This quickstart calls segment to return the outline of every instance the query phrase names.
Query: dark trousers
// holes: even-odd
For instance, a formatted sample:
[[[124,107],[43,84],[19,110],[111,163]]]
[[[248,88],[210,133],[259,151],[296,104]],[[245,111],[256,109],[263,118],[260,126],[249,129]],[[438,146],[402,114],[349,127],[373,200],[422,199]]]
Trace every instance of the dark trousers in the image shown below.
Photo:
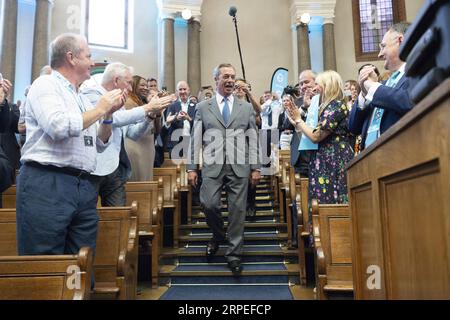
[[[38,255],[77,254],[81,247],[89,247],[95,252],[98,223],[98,216],[96,208],[97,194],[94,185],[89,179],[72,176],[67,174],[29,166],[25,164],[22,168],[17,181],[17,239],[19,255]]]
[[[250,183],[249,182],[248,187],[247,201],[247,205],[246,207],[247,211],[250,210],[254,211],[256,206],[256,185],[254,186]]]
[[[94,176],[93,182],[96,188],[97,192],[101,199],[101,205],[104,207],[126,206],[126,198],[125,185],[126,181],[123,180],[120,168],[120,165],[114,172],[108,175],[104,176]]]

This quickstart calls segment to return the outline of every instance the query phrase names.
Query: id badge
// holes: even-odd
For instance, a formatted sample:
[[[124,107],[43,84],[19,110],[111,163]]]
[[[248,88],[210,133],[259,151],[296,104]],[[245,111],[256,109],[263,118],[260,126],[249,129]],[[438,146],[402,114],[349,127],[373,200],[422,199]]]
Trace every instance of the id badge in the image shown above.
[[[94,146],[93,137],[91,136],[84,136],[84,142],[86,147],[92,147]]]

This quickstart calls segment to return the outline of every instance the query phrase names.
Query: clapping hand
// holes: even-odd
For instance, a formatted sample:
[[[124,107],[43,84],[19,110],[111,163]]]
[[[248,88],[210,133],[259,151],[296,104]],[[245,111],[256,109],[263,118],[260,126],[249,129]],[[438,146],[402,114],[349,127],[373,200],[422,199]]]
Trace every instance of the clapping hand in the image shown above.
[[[359,75],[358,82],[361,88],[361,90],[364,96],[367,95],[368,91],[373,84],[377,82],[378,78],[375,72],[375,67],[370,65],[365,67],[361,70],[361,71]]]
[[[291,102],[293,101],[289,101],[287,105],[287,109],[289,121],[295,126],[297,121],[301,119],[301,115],[300,110]]]
[[[9,95],[12,87],[12,85],[10,81],[6,79],[2,79],[4,80],[0,80],[0,103],[4,101],[2,100],[9,99]]]
[[[103,114],[111,114],[113,113],[122,107],[125,101],[126,97],[126,93],[119,89],[116,89],[106,92],[100,99],[97,105],[97,107],[101,110]]]
[[[150,101],[146,106],[144,106],[147,113],[154,114],[159,114],[165,109],[173,102],[177,99],[176,98],[173,94],[161,98],[156,95],[153,96]]]

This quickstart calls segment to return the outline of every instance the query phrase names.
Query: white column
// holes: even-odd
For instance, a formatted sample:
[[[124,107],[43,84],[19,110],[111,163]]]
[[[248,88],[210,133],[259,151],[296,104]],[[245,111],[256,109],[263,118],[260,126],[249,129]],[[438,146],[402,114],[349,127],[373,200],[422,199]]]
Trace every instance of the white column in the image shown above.
[[[34,31],[33,51],[32,74],[32,80],[36,79],[39,76],[41,68],[49,63],[49,51],[50,37],[51,23],[53,4],[53,0],[36,0],[35,26]]]
[[[11,81],[13,85],[13,91],[14,89],[15,76],[16,56],[16,50],[17,26],[18,4],[18,0],[3,0],[3,27],[2,29],[3,33],[1,36],[2,42],[0,48],[0,73],[2,73],[3,77]],[[11,96],[14,97],[13,92],[11,92]]]

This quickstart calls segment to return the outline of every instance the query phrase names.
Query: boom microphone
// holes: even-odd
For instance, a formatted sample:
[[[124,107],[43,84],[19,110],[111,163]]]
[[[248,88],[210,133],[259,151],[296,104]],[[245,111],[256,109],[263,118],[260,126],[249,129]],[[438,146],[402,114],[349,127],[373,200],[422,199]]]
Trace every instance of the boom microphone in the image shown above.
[[[236,35],[238,47],[241,63],[243,78],[246,79],[245,73],[244,62],[243,64],[242,53],[240,43],[239,35],[238,31],[236,13],[237,13],[237,9],[235,6],[231,6],[229,10],[229,15],[234,18],[233,19],[234,25],[235,25]]]
[[[235,17],[237,12],[237,8],[235,6],[231,6],[229,10],[229,15],[233,17]]]

